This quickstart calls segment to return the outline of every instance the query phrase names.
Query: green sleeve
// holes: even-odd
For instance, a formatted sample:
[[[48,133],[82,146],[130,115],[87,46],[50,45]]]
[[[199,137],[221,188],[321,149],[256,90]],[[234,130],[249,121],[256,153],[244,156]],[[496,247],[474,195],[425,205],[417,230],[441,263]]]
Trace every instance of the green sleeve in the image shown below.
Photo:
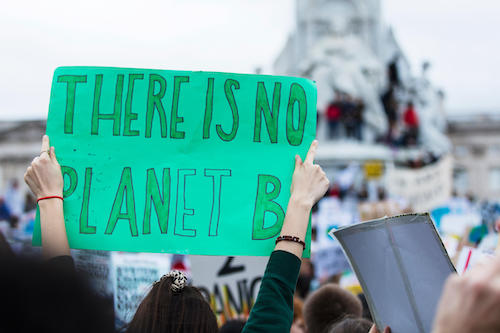
[[[246,333],[257,332],[289,333],[293,319],[293,297],[299,273],[301,262],[299,258],[289,252],[281,251],[274,251],[271,255],[264,274],[256,302],[252,309],[248,320],[242,332]]]

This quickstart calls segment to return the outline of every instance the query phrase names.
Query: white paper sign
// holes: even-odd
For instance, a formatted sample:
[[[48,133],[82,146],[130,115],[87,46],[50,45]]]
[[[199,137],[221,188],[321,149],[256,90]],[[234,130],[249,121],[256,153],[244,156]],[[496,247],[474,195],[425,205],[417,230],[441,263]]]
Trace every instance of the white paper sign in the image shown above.
[[[326,247],[320,248],[312,253],[312,259],[314,263],[315,276],[319,279],[327,278],[332,276],[343,272],[350,269],[349,263],[342,249],[342,248],[338,242],[334,242],[336,243]]]
[[[413,209],[418,212],[426,212],[443,204],[449,199],[452,189],[452,160],[450,156],[444,156],[438,161],[428,166],[418,169],[414,169],[398,167],[389,170],[387,174],[389,194],[406,199]]]
[[[112,263],[111,276],[113,284],[115,316],[124,323],[129,322],[132,318],[138,306],[154,282],[170,271],[171,257],[169,254],[137,253],[130,253],[112,252]]]

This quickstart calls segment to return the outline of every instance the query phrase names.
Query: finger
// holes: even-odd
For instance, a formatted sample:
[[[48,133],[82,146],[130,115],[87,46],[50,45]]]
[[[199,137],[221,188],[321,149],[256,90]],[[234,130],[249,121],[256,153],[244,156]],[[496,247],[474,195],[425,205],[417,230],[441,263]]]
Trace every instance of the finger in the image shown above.
[[[369,332],[370,333],[378,333],[378,331],[375,324],[373,324]]]
[[[302,165],[302,161],[299,155],[295,155],[295,169],[296,169]]]
[[[42,152],[48,152],[50,147],[49,137],[46,135],[44,135],[42,139],[41,153]]]
[[[389,326],[387,326],[386,328],[385,326],[384,333],[391,333],[391,330]]]
[[[308,163],[312,164],[314,161],[314,160],[316,153],[316,149],[318,145],[318,141],[316,140],[314,140],[311,144],[305,160],[304,163]]]
[[[53,147],[50,147],[50,156],[52,160],[53,161],[57,163],[58,163],[57,160],[57,159],[55,151],[55,147],[51,146]]]

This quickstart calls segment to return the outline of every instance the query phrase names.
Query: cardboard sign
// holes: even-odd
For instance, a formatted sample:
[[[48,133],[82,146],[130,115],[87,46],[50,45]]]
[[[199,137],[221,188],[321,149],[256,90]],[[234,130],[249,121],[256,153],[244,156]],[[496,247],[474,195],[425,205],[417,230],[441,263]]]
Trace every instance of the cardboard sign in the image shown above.
[[[390,326],[393,333],[422,333],[431,332],[433,320],[439,298],[446,278],[455,270],[428,214],[410,214],[366,222],[333,231],[333,235],[339,240],[361,284],[373,317],[379,329]]]
[[[71,247],[87,249],[220,255],[269,255],[284,220],[296,153],[304,158],[316,132],[316,90],[313,81],[301,78],[220,73],[93,67],[60,67],[55,72],[52,87],[47,131],[65,175],[64,206],[68,238]],[[34,244],[40,244],[40,226],[34,231]]]
[[[350,267],[346,257],[340,245],[336,241],[335,243],[327,247],[320,248],[312,253],[312,258],[314,263],[315,277],[319,279],[326,279],[337,274],[342,273],[350,269]]]
[[[262,257],[222,257],[190,256],[193,285],[197,287],[204,295],[214,311],[220,324],[229,319],[237,317],[239,315],[248,315],[253,304],[256,299],[260,287],[260,283],[267,264],[268,258]]]

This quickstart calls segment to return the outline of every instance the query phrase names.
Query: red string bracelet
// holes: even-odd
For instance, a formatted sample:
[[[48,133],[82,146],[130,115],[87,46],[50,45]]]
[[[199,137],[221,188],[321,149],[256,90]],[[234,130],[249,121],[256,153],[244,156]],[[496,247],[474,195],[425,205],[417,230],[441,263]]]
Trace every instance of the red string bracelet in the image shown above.
[[[304,250],[306,246],[306,245],[304,241],[303,241],[298,237],[286,235],[282,235],[284,236],[279,236],[276,240],[275,244],[276,244],[281,241],[289,241],[298,243],[302,245]]]
[[[37,205],[38,203],[38,202],[42,200],[55,198],[59,199],[63,201],[64,200],[63,197],[54,195],[55,196],[50,196],[42,197],[37,199]]]

